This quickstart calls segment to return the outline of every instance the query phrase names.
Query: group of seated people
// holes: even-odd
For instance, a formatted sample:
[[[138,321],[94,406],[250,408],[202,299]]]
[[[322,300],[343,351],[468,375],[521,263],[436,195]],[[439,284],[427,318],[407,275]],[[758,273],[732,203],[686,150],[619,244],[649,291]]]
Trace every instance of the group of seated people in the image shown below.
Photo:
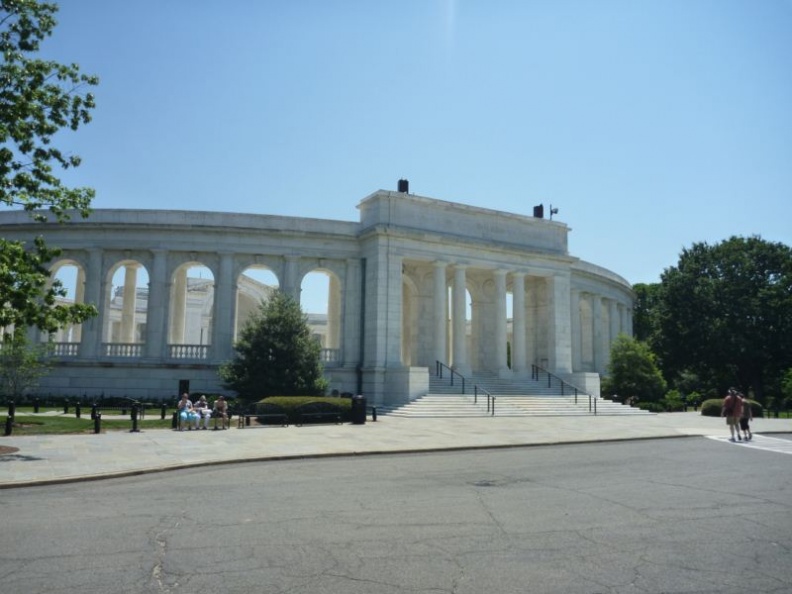
[[[179,430],[183,431],[186,426],[189,430],[203,428],[205,431],[209,426],[209,421],[213,417],[222,421],[221,425],[225,430],[228,419],[228,405],[225,399],[221,394],[214,403],[214,407],[210,409],[206,396],[202,395],[197,402],[193,404],[187,393],[183,393],[177,407],[179,418]],[[201,427],[201,421],[203,421],[203,426]]]

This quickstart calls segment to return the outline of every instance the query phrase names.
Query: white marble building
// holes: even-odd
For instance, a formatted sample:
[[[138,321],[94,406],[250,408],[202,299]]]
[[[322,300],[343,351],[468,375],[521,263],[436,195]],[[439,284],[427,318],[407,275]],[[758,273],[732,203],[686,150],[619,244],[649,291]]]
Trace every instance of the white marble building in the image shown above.
[[[233,356],[233,340],[243,317],[256,303],[242,273],[251,267],[269,269],[282,289],[300,300],[302,280],[313,271],[329,276],[323,358],[331,389],[366,394],[372,404],[400,403],[425,393],[437,360],[466,375],[479,371],[495,372],[504,377],[528,375],[535,364],[597,395],[600,375],[605,371],[611,343],[619,333],[632,334],[633,293],[628,282],[614,273],[568,254],[568,227],[561,222],[469,206],[399,192],[377,191],[359,202],[360,222],[245,214],[182,211],[96,210],[87,220],[77,218],[66,224],[32,223],[24,212],[0,212],[0,232],[5,238],[29,240],[38,233],[64,252],[51,270],[67,265],[77,267],[76,300],[98,304],[101,315],[67,332],[68,341],[56,341],[58,360],[52,373],[42,381],[42,391],[64,394],[124,394],[145,399],[175,395],[180,379],[190,379],[192,390],[223,391],[216,373],[219,364]],[[197,341],[188,304],[192,287],[186,272],[193,266],[205,266],[213,277],[200,285],[213,293],[200,316],[201,339]],[[140,318],[136,275],[144,268],[149,278],[144,322]],[[113,276],[124,267],[120,319],[113,315]]]

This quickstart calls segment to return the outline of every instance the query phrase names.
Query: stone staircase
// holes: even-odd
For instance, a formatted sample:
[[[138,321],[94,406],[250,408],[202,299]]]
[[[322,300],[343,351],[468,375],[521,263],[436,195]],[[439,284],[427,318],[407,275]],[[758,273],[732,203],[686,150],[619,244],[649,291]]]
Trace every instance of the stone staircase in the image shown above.
[[[427,394],[401,406],[381,408],[381,413],[393,416],[419,418],[433,418],[474,417],[493,416],[492,401],[488,399],[487,392],[494,397],[494,416],[503,417],[558,416],[592,416],[596,405],[596,415],[648,415],[647,411],[580,393],[576,396],[567,385],[563,388],[558,380],[543,374],[536,378],[514,380],[500,378],[490,373],[477,373],[465,379],[463,391],[461,378],[455,374],[452,385],[447,369],[443,378],[430,374],[430,386]]]

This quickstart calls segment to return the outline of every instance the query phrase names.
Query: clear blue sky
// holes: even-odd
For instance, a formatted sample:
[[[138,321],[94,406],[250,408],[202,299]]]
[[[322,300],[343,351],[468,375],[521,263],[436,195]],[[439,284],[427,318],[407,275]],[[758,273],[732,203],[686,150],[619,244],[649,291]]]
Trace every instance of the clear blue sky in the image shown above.
[[[675,265],[682,249],[700,241],[717,243],[733,235],[755,235],[792,246],[792,0],[541,1],[519,0],[232,0],[222,3],[199,0],[62,0],[56,34],[42,47],[44,56],[80,64],[83,70],[101,77],[93,123],[58,140],[64,148],[83,157],[83,166],[65,177],[69,183],[96,187],[95,208],[160,208],[244,212],[357,221],[357,202],[379,188],[395,190],[398,178],[408,178],[413,194],[528,215],[536,203],[559,208],[556,219],[571,226],[570,253],[623,275],[630,283],[657,282],[664,268]]]

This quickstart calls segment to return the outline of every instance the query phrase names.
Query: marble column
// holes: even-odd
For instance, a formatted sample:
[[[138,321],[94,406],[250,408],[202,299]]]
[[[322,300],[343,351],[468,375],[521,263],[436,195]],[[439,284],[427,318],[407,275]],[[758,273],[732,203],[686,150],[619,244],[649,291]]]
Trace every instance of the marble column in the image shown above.
[[[153,263],[149,281],[149,287],[147,317],[146,353],[149,358],[161,359],[167,356],[167,326],[169,298],[168,300],[167,261],[168,251],[156,248],[153,252]]]
[[[282,282],[282,289],[284,293],[291,296],[296,302],[300,303],[301,289],[298,278],[300,257],[295,255],[285,255],[284,272]]]
[[[234,275],[234,257],[232,253],[219,253],[219,269],[215,284],[213,323],[213,330],[211,338],[211,345],[212,359],[216,362],[227,360],[233,357],[234,324],[236,312],[237,281]]]
[[[98,315],[83,323],[82,338],[80,349],[81,357],[93,359],[97,357],[100,352],[100,347],[102,340],[102,328],[107,315],[107,311],[103,297],[103,252],[98,249],[89,250],[85,288],[85,302],[94,304],[98,310]]]
[[[344,281],[344,291],[342,300],[343,314],[343,339],[341,343],[343,351],[343,366],[354,368],[362,364],[360,348],[361,342],[361,317],[363,313],[361,309],[362,290],[361,281],[361,264],[359,259],[349,258],[346,262],[346,269]]]
[[[454,272],[453,301],[453,368],[464,375],[469,375],[470,367],[468,361],[466,345],[466,331],[467,327],[466,318],[466,267],[463,265],[456,265]]]
[[[327,331],[326,348],[338,349],[340,344],[341,300],[341,290],[339,280],[334,274],[329,274],[328,291]]]
[[[513,372],[517,374],[523,374],[527,368],[526,361],[526,316],[525,293],[525,273],[512,273],[512,280],[513,310],[512,334],[512,351],[511,355],[512,359],[511,363]]]
[[[173,307],[173,319],[170,326],[171,334],[169,342],[172,344],[184,344],[186,317],[187,279],[187,268],[183,267],[176,271],[174,278],[172,299]]]
[[[501,375],[509,375],[509,369],[507,363],[507,324],[506,289],[506,270],[499,269],[494,271],[495,287],[495,334],[494,338],[495,342],[494,351],[496,359],[496,371]]]
[[[126,263],[125,268],[122,309],[120,342],[128,344],[136,342],[136,312],[137,274],[138,264]]]
[[[605,369],[605,355],[603,347],[603,332],[602,307],[602,298],[596,294],[592,296],[593,342],[594,372],[603,373]]]
[[[433,295],[434,343],[434,359],[444,364],[448,365],[447,348],[447,307],[448,295],[446,281],[446,276],[447,264],[444,262],[436,261],[434,264],[434,291]]]
[[[571,341],[570,290],[570,278],[568,274],[557,274],[548,279],[548,295],[550,318],[550,324],[548,336],[551,346],[549,350],[550,360],[549,364],[552,371],[557,374],[571,373],[572,369]]]
[[[611,345],[614,343],[620,332],[620,320],[617,301],[610,299],[608,301],[609,317],[610,329],[609,344]]]
[[[572,346],[572,368],[574,372],[582,371],[582,348],[583,348],[580,304],[581,292],[575,289],[571,291],[571,302]]]
[[[85,303],[85,288],[86,276],[85,271],[82,267],[78,267],[75,288],[75,303]],[[82,335],[82,324],[77,324],[72,326],[72,335],[70,342],[80,343]]]

